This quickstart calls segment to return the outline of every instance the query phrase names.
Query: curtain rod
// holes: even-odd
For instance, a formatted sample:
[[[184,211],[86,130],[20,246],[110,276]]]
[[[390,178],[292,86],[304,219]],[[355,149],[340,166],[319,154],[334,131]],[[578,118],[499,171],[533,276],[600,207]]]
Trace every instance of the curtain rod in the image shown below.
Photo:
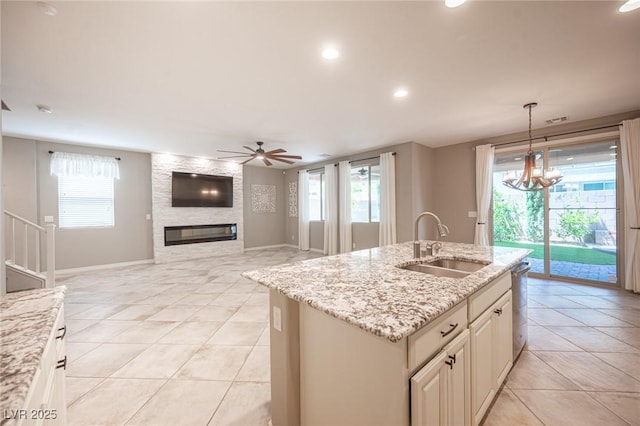
[[[563,136],[580,133],[591,131],[608,129],[611,128],[616,128],[623,125],[620,122],[619,124],[597,127],[579,130],[573,131],[554,134],[550,135],[534,137],[531,139],[532,141],[542,139],[546,140],[552,137]],[[491,144],[492,147],[496,147],[526,142],[530,141],[527,137],[526,139],[494,144]]]
[[[119,157],[113,157],[117,160],[119,161],[122,159]],[[55,152],[50,150],[48,152],[49,154],[53,154]]]
[[[379,159],[379,156],[374,156],[376,157],[372,157],[361,159],[351,160],[347,161],[350,163],[375,159]],[[320,168],[308,169],[304,171],[311,172],[321,171],[325,168],[323,167],[318,167]],[[390,153],[394,156],[396,155],[396,152],[394,152]],[[334,166],[338,166],[340,164],[338,163],[334,163]],[[300,171],[296,172],[300,174]]]

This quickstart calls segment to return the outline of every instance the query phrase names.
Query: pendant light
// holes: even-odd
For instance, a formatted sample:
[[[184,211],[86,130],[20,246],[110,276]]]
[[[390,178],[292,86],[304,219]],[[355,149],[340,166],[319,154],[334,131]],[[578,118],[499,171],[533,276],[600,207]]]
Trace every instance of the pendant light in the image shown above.
[[[532,108],[536,107],[537,103],[533,102],[524,105],[523,108],[528,109],[529,113],[529,125],[528,129],[529,143],[529,149],[524,160],[524,169],[519,179],[516,177],[515,172],[508,172],[503,181],[504,185],[517,190],[524,191],[538,191],[551,186],[561,181],[562,177],[560,170],[550,168],[546,170],[536,166],[536,155],[532,149],[531,120],[531,112]]]

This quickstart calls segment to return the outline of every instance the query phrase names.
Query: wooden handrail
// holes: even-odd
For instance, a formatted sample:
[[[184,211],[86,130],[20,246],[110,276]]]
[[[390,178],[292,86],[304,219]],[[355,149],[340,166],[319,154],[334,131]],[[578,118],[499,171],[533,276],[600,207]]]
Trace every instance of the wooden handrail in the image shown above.
[[[47,288],[53,288],[55,284],[55,224],[48,224],[44,227],[32,222],[13,213],[6,210],[4,212],[11,220],[11,242],[8,263],[15,266],[19,266],[23,271],[37,276],[41,275],[41,264],[40,253],[42,241],[40,237],[40,233],[45,233],[46,253],[46,277],[45,284]],[[16,222],[21,222],[24,226],[24,242],[23,265],[16,264],[16,249],[15,245],[16,237]],[[29,269],[29,239],[28,237],[29,227],[35,230],[35,270]]]
[[[46,230],[45,228],[39,225],[19,216],[6,210],[3,212],[8,216],[12,218],[16,219],[22,222],[38,229],[41,231],[45,232]]]

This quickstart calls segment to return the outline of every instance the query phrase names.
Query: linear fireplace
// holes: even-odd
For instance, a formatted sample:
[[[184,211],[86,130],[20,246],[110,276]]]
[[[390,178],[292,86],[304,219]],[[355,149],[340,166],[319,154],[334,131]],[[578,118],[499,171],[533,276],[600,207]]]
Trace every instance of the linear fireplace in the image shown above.
[[[199,243],[232,240],[237,240],[237,224],[211,224],[209,225],[170,226],[164,227],[164,234],[165,246]]]

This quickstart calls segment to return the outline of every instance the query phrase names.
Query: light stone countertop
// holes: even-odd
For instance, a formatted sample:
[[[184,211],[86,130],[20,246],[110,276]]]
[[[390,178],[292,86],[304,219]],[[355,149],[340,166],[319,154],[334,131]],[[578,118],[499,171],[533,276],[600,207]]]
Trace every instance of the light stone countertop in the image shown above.
[[[66,287],[60,286],[53,289],[41,289],[17,292],[8,294],[0,298],[0,411],[22,409],[28,392],[41,359],[43,352],[64,299]],[[2,418],[0,424],[4,425],[7,419]]]
[[[467,244],[445,242],[437,256],[426,256],[420,261],[427,261],[439,258],[472,260],[489,264],[478,271],[460,279],[442,277],[401,269],[396,266],[417,262],[412,255],[413,243],[409,242],[287,264],[246,272],[242,275],[289,297],[361,328],[366,331],[394,342],[399,341],[416,331],[454,306],[512,267],[529,254],[531,250],[497,247],[485,247]]]

